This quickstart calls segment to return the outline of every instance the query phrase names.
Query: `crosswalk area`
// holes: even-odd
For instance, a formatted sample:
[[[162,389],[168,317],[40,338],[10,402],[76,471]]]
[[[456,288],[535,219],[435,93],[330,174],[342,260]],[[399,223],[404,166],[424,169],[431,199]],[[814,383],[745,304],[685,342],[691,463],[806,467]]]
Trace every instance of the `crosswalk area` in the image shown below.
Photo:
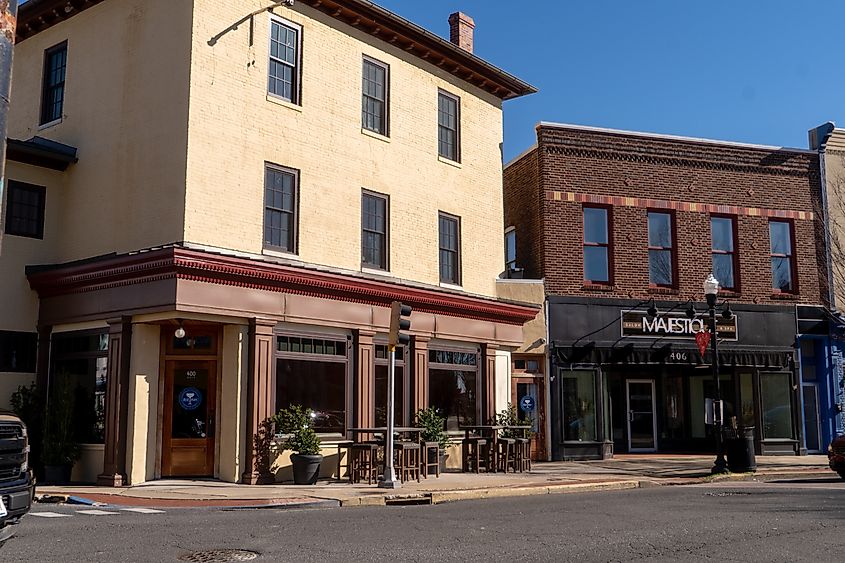
[[[118,516],[124,513],[151,514],[162,514],[166,512],[158,509],[139,507],[115,508],[113,509],[107,507],[103,508],[83,508],[59,512],[53,511],[32,511],[27,515],[40,518],[68,518],[76,515],[91,516]]]

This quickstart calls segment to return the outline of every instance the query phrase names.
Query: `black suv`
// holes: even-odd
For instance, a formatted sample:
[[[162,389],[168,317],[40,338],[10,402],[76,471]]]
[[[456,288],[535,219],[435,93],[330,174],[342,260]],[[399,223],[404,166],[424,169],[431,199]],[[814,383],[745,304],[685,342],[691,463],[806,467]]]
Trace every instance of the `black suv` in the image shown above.
[[[32,471],[29,467],[29,447],[26,426],[18,417],[11,413],[0,411],[0,545],[13,534],[9,525],[17,523],[23,515],[29,511],[34,497],[35,489],[35,483]]]

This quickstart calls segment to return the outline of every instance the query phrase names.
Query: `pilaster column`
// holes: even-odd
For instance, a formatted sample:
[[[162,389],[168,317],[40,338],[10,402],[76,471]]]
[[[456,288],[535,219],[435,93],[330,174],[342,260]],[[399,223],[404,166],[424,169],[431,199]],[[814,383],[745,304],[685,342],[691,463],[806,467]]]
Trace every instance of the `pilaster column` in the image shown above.
[[[373,332],[358,330],[355,339],[355,387],[353,411],[354,415],[354,427],[373,427],[375,420],[375,364],[373,339],[375,335]]]
[[[268,484],[276,481],[270,470],[271,461],[262,457],[261,452],[255,451],[255,439],[262,422],[275,413],[275,383],[273,375],[274,341],[273,332],[276,322],[269,319],[251,319],[249,331],[249,364],[247,388],[247,417],[245,429],[246,454],[242,482],[246,484]]]
[[[482,370],[483,392],[482,417],[482,423],[492,419],[496,414],[496,353],[498,346],[490,344],[485,344],[482,348]]]
[[[411,398],[412,412],[412,416],[422,409],[429,407],[429,396],[428,392],[429,386],[429,351],[428,346],[430,339],[425,337],[418,336],[414,336],[412,342],[412,362],[413,366],[411,386],[412,394]]]
[[[119,487],[127,484],[126,471],[126,453],[129,381],[132,330],[131,316],[108,320],[109,332],[105,416],[104,466],[102,474],[97,477],[97,485]]]

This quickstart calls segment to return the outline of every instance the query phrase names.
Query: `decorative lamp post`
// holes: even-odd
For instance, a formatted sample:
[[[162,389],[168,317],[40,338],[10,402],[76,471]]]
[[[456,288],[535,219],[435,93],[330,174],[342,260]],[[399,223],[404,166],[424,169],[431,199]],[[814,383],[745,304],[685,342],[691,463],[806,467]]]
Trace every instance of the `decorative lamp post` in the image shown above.
[[[716,311],[715,310],[717,297],[720,287],[719,282],[711,272],[703,284],[709,315],[711,337],[712,365],[713,378],[715,386],[715,396],[713,404],[713,411],[716,440],[716,458],[711,473],[716,474],[726,473],[727,471],[723,448],[723,431],[722,408],[719,375],[718,359]]]

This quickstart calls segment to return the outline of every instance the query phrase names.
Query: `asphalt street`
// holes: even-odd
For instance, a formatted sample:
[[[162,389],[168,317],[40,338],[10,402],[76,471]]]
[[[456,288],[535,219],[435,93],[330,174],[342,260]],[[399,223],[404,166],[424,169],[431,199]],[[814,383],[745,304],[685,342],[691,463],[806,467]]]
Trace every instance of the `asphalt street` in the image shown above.
[[[840,561],[845,534],[845,481],[830,478],[774,483],[732,483],[650,488],[615,492],[550,495],[462,502],[442,505],[301,510],[277,510],[165,509],[160,512],[97,508],[73,506],[39,505],[17,528],[17,535],[0,549],[0,562],[57,562],[168,562],[205,550],[240,549],[257,553],[256,561],[618,561]]]

